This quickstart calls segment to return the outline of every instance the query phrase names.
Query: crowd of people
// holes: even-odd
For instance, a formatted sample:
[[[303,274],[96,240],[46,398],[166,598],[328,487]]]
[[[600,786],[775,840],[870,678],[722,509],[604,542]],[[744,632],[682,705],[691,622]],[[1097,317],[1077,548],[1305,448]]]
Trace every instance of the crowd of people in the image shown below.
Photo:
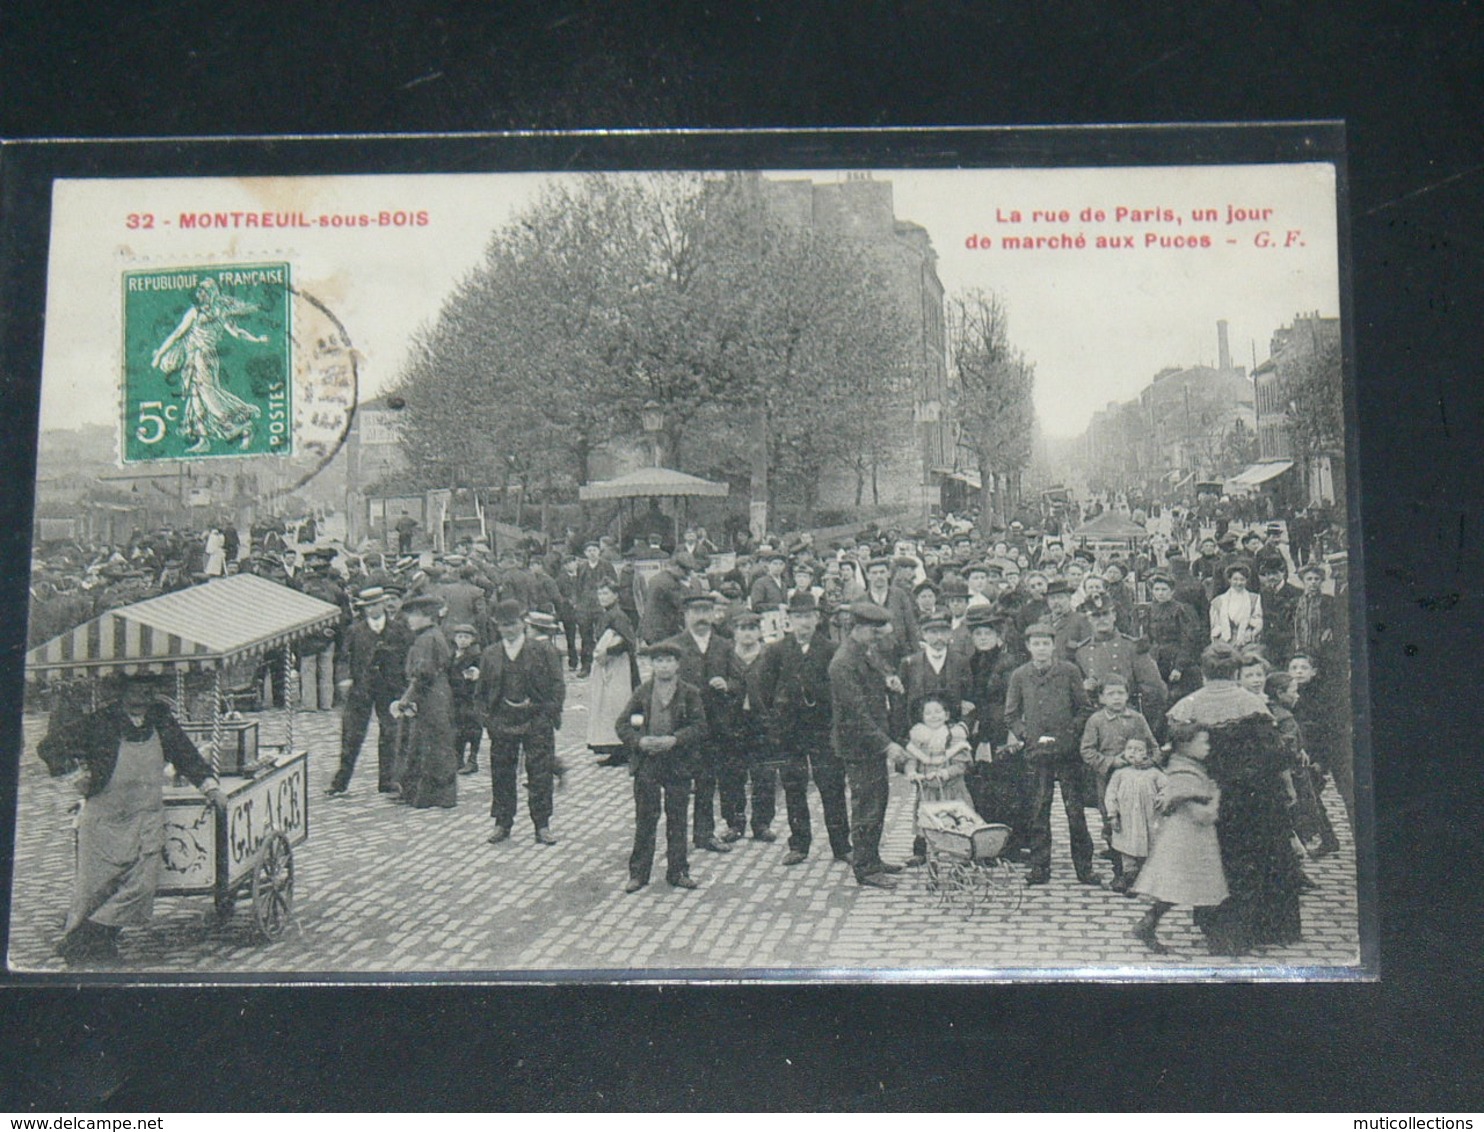
[[[523,767],[527,817],[537,845],[554,845],[555,787],[565,770],[555,745],[570,698],[586,700],[587,744],[600,767],[628,767],[636,811],[626,892],[650,883],[660,816],[666,820],[666,881],[692,889],[691,853],[729,853],[743,837],[770,844],[780,801],[788,831],[781,866],[799,865],[813,852],[812,781],[831,854],[859,885],[886,888],[928,856],[923,805],[953,801],[1012,831],[1003,854],[1024,863],[1028,885],[1051,883],[1053,796],[1062,795],[1075,880],[1150,901],[1132,934],[1158,952],[1158,920],[1171,905],[1192,905],[1213,953],[1237,955],[1298,940],[1305,860],[1339,850],[1321,797],[1332,781],[1348,809],[1353,803],[1348,704],[1348,638],[1343,560],[1323,561],[1317,541],[1295,543],[1282,521],[1208,529],[1191,508],[1133,514],[1149,536],[1117,545],[1081,545],[1056,522],[1026,514],[986,533],[954,515],[915,531],[874,529],[822,546],[807,532],[719,553],[702,528],[688,529],[672,548],[657,531],[624,549],[608,536],[545,547],[465,540],[445,553],[352,555],[335,547],[224,550],[224,568],[258,573],[341,606],[340,627],[299,657],[299,695],[314,708],[341,708],[341,752],[327,794],[347,797],[372,716],[378,719],[377,791],[413,808],[457,806],[460,780],[489,765],[491,845],[510,841],[517,823]],[[913,855],[898,864],[880,855],[892,771],[912,781]],[[1092,809],[1100,825],[1101,851],[1087,822]]]

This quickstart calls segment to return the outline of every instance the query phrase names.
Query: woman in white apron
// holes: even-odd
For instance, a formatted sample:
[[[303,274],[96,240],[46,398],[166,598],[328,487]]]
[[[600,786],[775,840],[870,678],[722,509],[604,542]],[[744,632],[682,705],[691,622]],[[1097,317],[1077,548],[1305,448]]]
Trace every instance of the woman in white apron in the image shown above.
[[[54,776],[73,774],[73,784],[84,797],[77,825],[76,877],[59,953],[70,963],[115,956],[120,929],[148,922],[160,878],[164,824],[164,767],[167,762],[194,783],[217,807],[225,809],[226,801],[209,767],[164,704],[157,700],[149,681],[131,677],[124,686],[121,698],[46,736],[37,751]]]
[[[599,756],[598,766],[626,765],[628,754],[615,729],[616,722],[639,682],[636,656],[637,638],[633,622],[617,605],[617,590],[609,582],[602,582],[596,590],[600,611],[594,623],[594,632],[597,638],[594,648],[592,674],[589,683],[589,720],[588,747]]]

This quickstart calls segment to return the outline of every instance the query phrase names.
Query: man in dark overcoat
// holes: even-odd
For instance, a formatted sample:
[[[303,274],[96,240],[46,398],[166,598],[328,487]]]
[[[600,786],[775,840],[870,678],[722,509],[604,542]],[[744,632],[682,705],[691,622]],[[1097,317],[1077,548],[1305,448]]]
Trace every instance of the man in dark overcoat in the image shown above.
[[[355,602],[359,614],[346,634],[347,678],[341,685],[345,697],[342,715],[340,764],[326,793],[332,797],[346,794],[373,712],[378,720],[378,790],[383,793],[395,792],[397,722],[390,713],[390,703],[398,698],[406,683],[405,662],[413,637],[404,620],[389,613],[389,593],[381,586],[360,589]]]

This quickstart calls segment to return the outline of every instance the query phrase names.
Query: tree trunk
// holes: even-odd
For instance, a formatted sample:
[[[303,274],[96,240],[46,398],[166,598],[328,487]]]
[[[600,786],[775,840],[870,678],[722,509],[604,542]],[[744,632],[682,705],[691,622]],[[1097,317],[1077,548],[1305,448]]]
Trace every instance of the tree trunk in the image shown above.
[[[879,475],[878,477],[879,465],[877,459],[873,456],[871,463],[871,482],[873,505],[879,507],[880,503],[879,484]]]

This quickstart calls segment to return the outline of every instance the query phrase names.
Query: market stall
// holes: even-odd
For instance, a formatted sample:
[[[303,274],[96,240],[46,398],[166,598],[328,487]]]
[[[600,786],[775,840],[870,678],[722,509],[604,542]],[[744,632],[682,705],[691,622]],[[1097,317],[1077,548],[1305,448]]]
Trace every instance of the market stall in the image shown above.
[[[296,677],[295,644],[334,631],[342,611],[336,606],[253,575],[235,575],[111,610],[29,651],[26,677],[40,683],[81,674],[93,678],[94,702],[98,677],[116,673],[173,677],[175,714],[219,779],[228,804],[220,814],[193,786],[167,785],[162,896],[213,895],[219,914],[230,916],[239,897],[250,898],[254,925],[268,941],[281,935],[292,912],[294,876],[293,849],[308,840],[309,754],[298,746],[295,735]],[[229,695],[234,673],[252,675],[266,658],[281,665],[288,694],[284,733],[278,742],[260,741],[260,720],[232,712]]]

